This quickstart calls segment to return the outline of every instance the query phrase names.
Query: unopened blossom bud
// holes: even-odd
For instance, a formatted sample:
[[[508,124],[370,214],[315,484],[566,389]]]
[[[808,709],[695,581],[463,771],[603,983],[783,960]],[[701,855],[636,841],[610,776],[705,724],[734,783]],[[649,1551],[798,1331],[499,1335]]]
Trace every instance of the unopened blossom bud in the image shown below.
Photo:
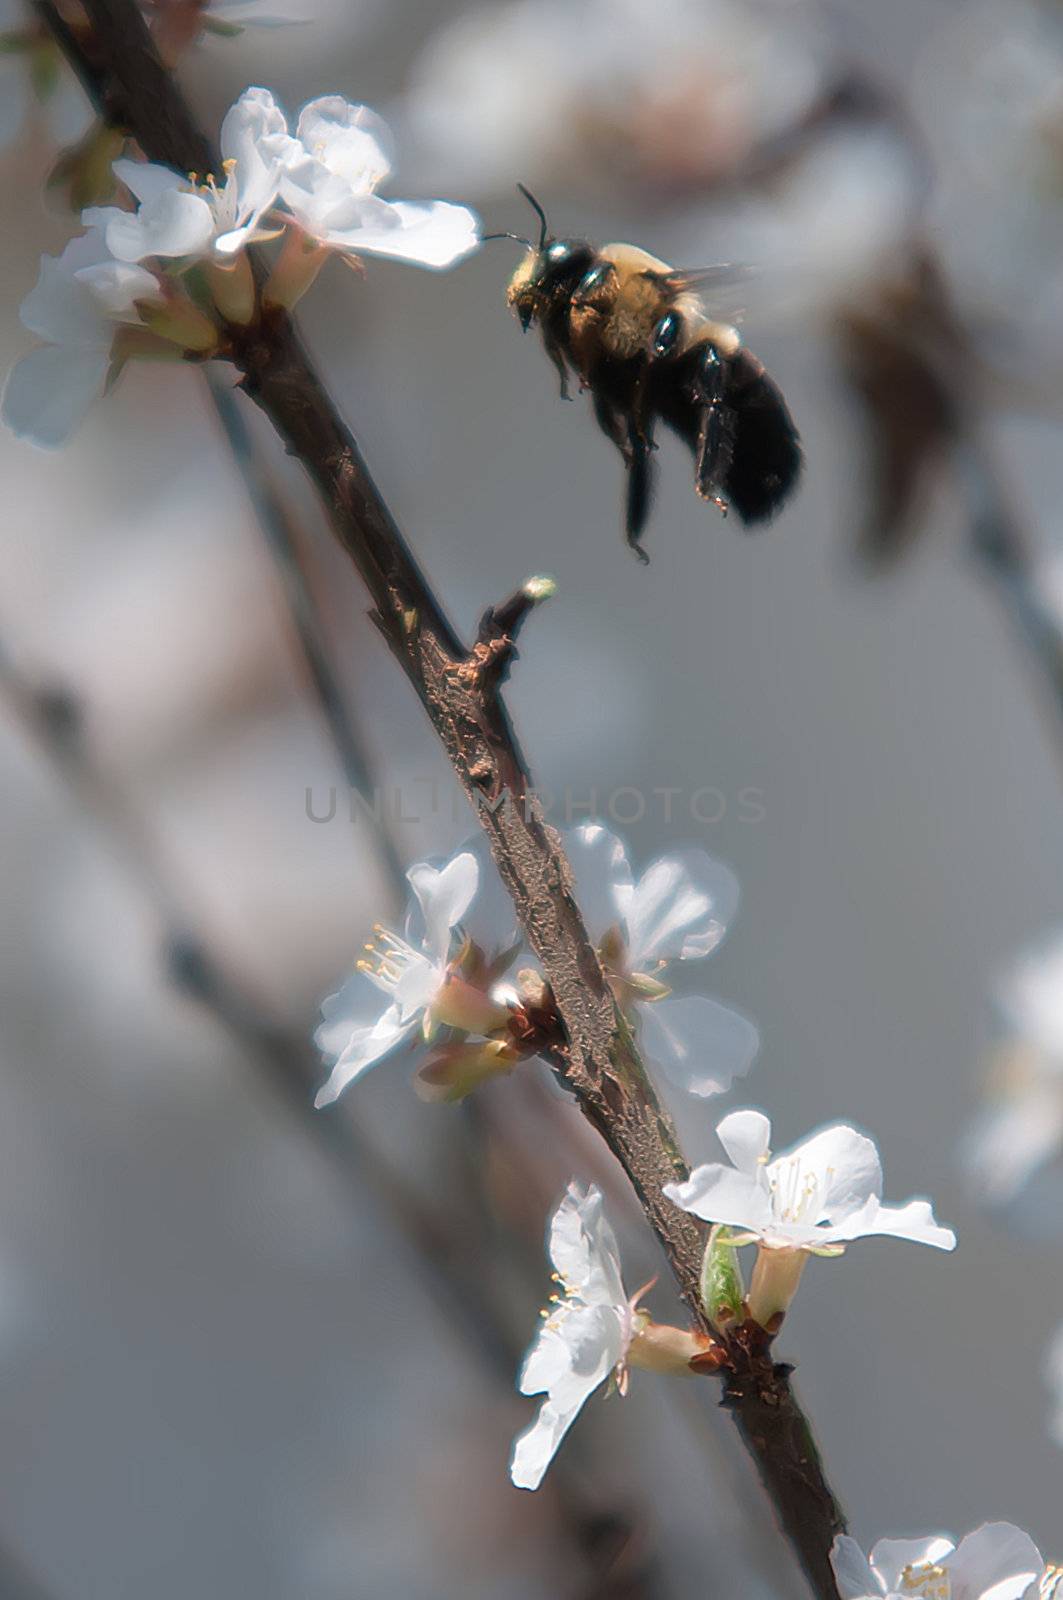
[[[741,1318],[744,1296],[742,1275],[737,1252],[730,1240],[727,1229],[715,1226],[711,1231],[703,1258],[700,1281],[702,1303],[711,1321],[716,1325]]]

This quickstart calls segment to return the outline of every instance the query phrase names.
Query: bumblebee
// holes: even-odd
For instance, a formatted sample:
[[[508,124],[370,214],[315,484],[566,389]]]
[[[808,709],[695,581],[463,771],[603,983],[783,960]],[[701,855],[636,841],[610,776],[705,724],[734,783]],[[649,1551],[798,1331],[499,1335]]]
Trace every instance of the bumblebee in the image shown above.
[[[770,520],[794,489],[803,464],[799,438],[782,393],[757,359],[743,345],[737,329],[709,318],[699,292],[736,276],[733,268],[720,267],[681,272],[636,246],[612,243],[598,249],[586,240],[553,238],[540,203],[520,184],[541,225],[537,244],[512,234],[528,251],[510,281],[506,297],[525,331],[535,323],[559,376],[562,396],[567,399],[570,374],[591,394],[597,422],[619,451],[628,470],[625,523],[628,542],[642,561],[648,560],[640,542],[652,503],[654,431],[660,419],[688,445],[694,457],[696,492],[725,513],[732,505],[743,524]]]

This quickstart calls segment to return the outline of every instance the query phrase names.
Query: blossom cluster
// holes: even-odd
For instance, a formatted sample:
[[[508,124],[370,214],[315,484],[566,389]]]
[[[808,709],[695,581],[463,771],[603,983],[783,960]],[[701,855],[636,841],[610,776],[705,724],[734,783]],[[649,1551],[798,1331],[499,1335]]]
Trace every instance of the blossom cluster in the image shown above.
[[[377,192],[392,170],[393,150],[389,128],[371,109],[331,95],[306,104],[293,130],[268,89],[250,87],[227,113],[222,125],[220,174],[183,174],[156,164],[119,158],[112,167],[131,204],[88,207],[81,216],[85,231],[57,258],[43,257],[39,282],[21,307],[22,320],[45,344],[16,363],[4,389],[2,418],[18,434],[46,447],[67,441],[92,402],[133,357],[177,358],[225,355],[232,329],[248,326],[270,305],[289,307],[305,292],[331,253],[356,263],[362,255],[377,255],[439,270],[451,266],[479,246],[477,218],[467,207],[442,201],[389,201]],[[283,244],[260,293],[247,253],[249,244],[282,236]]]
[[[548,986],[534,967],[508,973],[521,952],[511,908],[479,842],[464,847],[443,864],[420,862],[407,873],[412,895],[402,934],[377,927],[348,983],[327,1001],[316,1039],[332,1070],[316,1102],[325,1106],[368,1069],[410,1047],[425,1053],[417,1085],[427,1098],[458,1099],[535,1053],[548,1057],[564,1041]],[[710,1225],[701,1290],[708,1321],[721,1331],[734,1319],[751,1320],[770,1338],[789,1305],[810,1255],[838,1256],[856,1239],[880,1234],[952,1250],[956,1235],[937,1223],[927,1200],[886,1205],[878,1150],[869,1138],[844,1123],[827,1127],[782,1156],[772,1158],[768,1117],[748,1108],[725,1115],[715,1130],[729,1163],[706,1163],[664,1190],[665,1200]],[[699,1099],[723,1093],[750,1065],[757,1049],[757,1030],[746,1018],[705,995],[673,995],[667,980],[671,965],[697,963],[718,948],[738,904],[738,884],[728,869],[698,848],[664,855],[636,876],[621,839],[597,822],[572,829],[565,840],[577,894],[617,1007],[637,1034],[649,1071]],[[601,1192],[572,1183],[551,1221],[548,1248],[557,1287],[519,1377],[521,1393],[545,1395],[535,1421],[516,1441],[510,1469],[515,1485],[535,1489],[585,1400],[604,1383],[623,1395],[634,1366],[675,1374],[714,1370],[726,1357],[704,1331],[657,1324],[624,1287],[616,1239],[603,1213]],[[734,1251],[750,1243],[758,1249],[747,1294]]]
[[[424,861],[407,873],[413,897],[402,934],[377,930],[353,977],[326,1003],[317,1041],[333,1069],[318,1104],[334,1099],[348,1083],[410,1041],[435,1044],[418,1077],[422,1092],[457,1099],[485,1078],[504,1071],[559,1040],[542,976],[528,966],[517,972],[515,981],[505,978],[520,953],[512,910],[479,844],[464,847],[441,868]],[[600,823],[587,823],[570,830],[565,839],[581,905],[617,1003],[638,1034],[644,1055],[674,1086],[701,1097],[722,1093],[751,1065],[758,1047],[757,1029],[745,1016],[706,995],[675,995],[665,980],[672,965],[699,962],[718,948],[738,904],[738,885],[730,871],[699,848],[660,857],[636,879],[622,841]]]

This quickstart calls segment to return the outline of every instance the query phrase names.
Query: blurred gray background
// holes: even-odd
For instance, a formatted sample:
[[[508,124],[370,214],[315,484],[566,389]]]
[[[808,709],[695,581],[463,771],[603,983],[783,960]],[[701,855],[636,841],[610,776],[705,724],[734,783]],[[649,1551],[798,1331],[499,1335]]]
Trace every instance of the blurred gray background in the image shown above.
[[[862,493],[861,436],[832,357],[821,306],[749,313],[745,334],[789,395],[808,453],[802,494],[769,531],[749,539],[695,501],[688,462],[669,445],[644,570],[619,536],[620,467],[585,404],[562,405],[541,349],[521,337],[503,302],[513,249],[498,244],[447,276],[373,262],[363,282],[334,263],[300,311],[305,333],[417,553],[462,629],[532,571],[555,574],[560,592],[528,627],[508,697],[537,781],[556,796],[550,816],[647,806],[625,832],[638,862],[678,842],[704,844],[738,872],[744,903],[705,983],[760,1022],[763,1052],[730,1104],[764,1106],[780,1148],[826,1119],[850,1118],[879,1139],[891,1199],[927,1192],[961,1239],[952,1258],[880,1240],[810,1267],[782,1342],[858,1537],[1018,1521],[1056,1558],[1063,1458],[1044,1430],[1043,1348],[1063,1314],[1060,1243],[1016,1238],[981,1213],[959,1174],[956,1139],[975,1105],[992,1024],[987,996],[998,968],[1063,912],[1063,773],[1029,670],[964,548],[962,508],[946,485],[927,506],[924,537],[894,574],[870,580],[852,559]],[[591,1594],[556,1528],[558,1485],[521,1495],[505,1477],[510,1438],[531,1414],[439,1312],[424,1271],[367,1187],[360,1191],[208,1017],[169,987],[159,962],[160,928],[120,853],[63,790],[8,715],[0,730],[5,946],[0,1040],[0,1538],[13,1563],[3,1592],[77,1600],[246,1595],[341,1600]],[[1,437],[3,639],[29,672],[80,695],[93,753],[146,816],[199,924],[276,1013],[305,1033],[389,897],[367,823],[309,821],[305,800],[343,782],[300,669],[276,585],[197,371],[133,371],[59,456]],[[438,179],[402,117],[411,65],[458,5],[397,3],[368,15],[333,0],[311,26],[214,42],[186,61],[183,78],[209,125],[249,81],[269,84],[290,106],[332,90],[392,112],[404,156],[391,192],[471,198],[491,227],[526,227],[512,181],[543,188],[555,227],[690,255],[682,199],[545,171],[534,147],[505,183]],[[572,1442],[574,1469],[594,1505],[630,1509],[659,1558],[658,1594],[799,1593],[709,1383],[683,1395],[640,1373],[628,1401],[594,1399]],[[404,807],[388,819],[402,861],[455,844],[469,824],[426,723],[369,622],[358,581],[329,546],[309,492],[254,416],[251,422],[303,523],[336,652],[380,782]],[[966,68],[956,29],[987,12],[961,0],[843,0],[792,20],[905,96],[939,163],[929,213],[946,252],[988,261],[996,200],[957,172],[947,117]],[[361,1082],[330,1115],[359,1125],[439,1209],[477,1131],[460,1112],[418,1103],[402,1061]],[[0,157],[0,357],[5,365],[31,343],[16,317],[42,250],[60,250],[71,224],[39,188],[54,156],[39,122]],[[1062,459],[1049,405],[1002,407],[992,424],[998,459],[1046,557],[1056,552]],[[505,1313],[517,1346],[532,1333],[546,1266],[507,1287]],[[675,1107],[691,1155],[713,1156],[717,1103]],[[484,1101],[519,1141],[541,1111],[505,1083]],[[659,1265],[617,1193],[632,1285]],[[1001,323],[1017,310],[1001,277],[988,290]],[[545,1172],[539,1224],[569,1173]],[[518,58],[513,93],[535,90]]]

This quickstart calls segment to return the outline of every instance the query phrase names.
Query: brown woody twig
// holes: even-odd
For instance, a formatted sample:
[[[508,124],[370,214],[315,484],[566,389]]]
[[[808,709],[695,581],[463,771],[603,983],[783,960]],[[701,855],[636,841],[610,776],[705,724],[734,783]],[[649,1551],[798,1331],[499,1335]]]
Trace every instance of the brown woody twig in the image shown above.
[[[355,564],[371,595],[374,620],[419,697],[491,845],[493,856],[556,1000],[566,1039],[554,1069],[623,1166],[666,1255],[694,1325],[710,1331],[698,1286],[706,1231],[696,1220],[667,1201],[662,1186],[687,1172],[670,1119],[659,1103],[607,985],[573,895],[571,872],[557,837],[545,822],[493,674],[482,670],[482,654],[464,648],[412,555],[285,312],[271,311],[248,329],[230,328],[231,354],[248,396],[268,415],[288,450],[300,460],[321,494],[334,533]],[[724,1386],[727,1403],[810,1583],[821,1600],[837,1600],[828,1550],[844,1519],[822,1471],[809,1427],[790,1386],[789,1369],[773,1362],[769,1341],[731,1338]],[[150,159],[186,172],[218,170],[214,154],[155,50],[135,0],[84,0],[89,33],[59,38],[105,116],[132,135]],[[37,0],[37,13],[54,26],[54,0]]]

